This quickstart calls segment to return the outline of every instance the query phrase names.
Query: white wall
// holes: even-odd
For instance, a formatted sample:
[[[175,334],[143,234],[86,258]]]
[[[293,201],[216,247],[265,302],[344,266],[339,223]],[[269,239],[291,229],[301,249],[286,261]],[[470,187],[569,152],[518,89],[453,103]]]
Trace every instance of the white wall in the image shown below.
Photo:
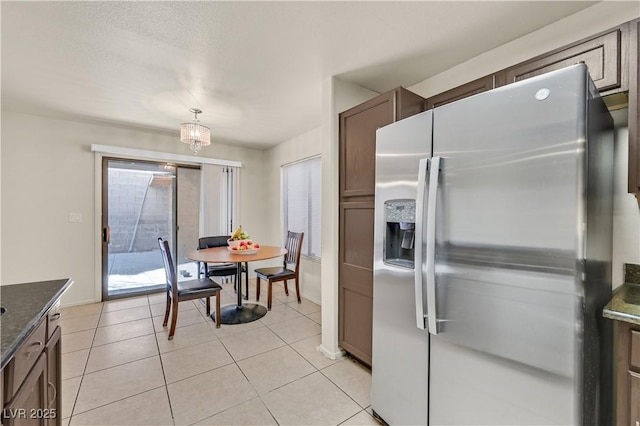
[[[263,183],[268,199],[263,210],[267,224],[268,235],[264,244],[275,245],[281,245],[284,233],[282,215],[281,167],[288,164],[304,159],[321,155],[321,128],[319,127],[280,144],[264,152],[266,170]],[[301,292],[304,297],[316,303],[321,304],[321,262],[302,256],[300,268],[300,280]]]
[[[628,129],[627,125],[628,111],[624,109],[611,113],[614,119],[615,127],[614,164],[615,164],[614,181],[613,260],[612,284],[614,289],[624,282],[624,276],[623,269],[624,263],[631,263],[640,264],[640,208],[635,197],[627,193],[628,159]]]
[[[99,265],[95,260],[100,250],[100,223],[96,223],[95,197],[99,190],[100,181],[96,183],[94,153],[90,152],[90,144],[100,144],[179,154],[190,154],[187,146],[179,142],[178,135],[135,128],[95,123],[84,123],[2,111],[1,186],[2,199],[1,284],[8,284],[71,277],[75,283],[61,300],[66,305],[100,301]],[[264,159],[263,151],[216,144],[215,140],[211,146],[203,149],[199,155],[242,162],[240,194],[240,220],[256,240],[266,239],[267,234],[259,206],[264,205],[267,195],[263,189]],[[83,223],[68,223],[69,212],[80,212],[83,216]]]

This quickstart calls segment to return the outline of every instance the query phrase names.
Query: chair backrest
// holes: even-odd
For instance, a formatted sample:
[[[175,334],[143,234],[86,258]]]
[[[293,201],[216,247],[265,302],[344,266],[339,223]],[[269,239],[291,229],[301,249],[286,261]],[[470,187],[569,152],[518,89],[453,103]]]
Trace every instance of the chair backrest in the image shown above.
[[[284,267],[286,268],[288,264],[295,264],[295,270],[296,276],[298,273],[298,267],[300,262],[300,258],[302,249],[302,244],[304,233],[299,233],[288,231],[287,238],[285,246],[288,252],[284,257]]]
[[[229,236],[223,236],[215,236],[203,237],[199,238],[198,243],[198,249],[204,249],[209,248],[226,246],[228,245],[227,241],[229,238]]]
[[[167,283],[167,289],[171,290],[173,297],[177,296],[177,277],[172,259],[172,258],[168,241],[158,237],[158,241],[164,265]]]

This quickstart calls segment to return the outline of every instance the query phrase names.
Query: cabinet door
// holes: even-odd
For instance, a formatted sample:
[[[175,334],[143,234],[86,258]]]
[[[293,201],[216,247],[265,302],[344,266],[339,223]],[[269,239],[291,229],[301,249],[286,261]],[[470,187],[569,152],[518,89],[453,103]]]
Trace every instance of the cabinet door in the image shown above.
[[[37,360],[14,396],[5,406],[3,413],[3,424],[6,426],[20,426],[24,425],[35,426],[47,426],[46,393],[47,386],[46,367],[46,355],[42,352]]]
[[[629,396],[630,400],[629,409],[629,426],[640,426],[640,374],[636,373],[632,371],[629,371],[629,380],[630,386],[629,390],[630,394]]]
[[[60,425],[62,416],[61,407],[61,361],[62,357],[61,346],[61,327],[56,327],[47,343],[45,347],[45,352],[47,359],[47,392],[46,409],[48,426]]]
[[[46,339],[46,321],[41,321],[34,331],[30,334],[17,350],[13,357],[9,362],[5,370],[5,384],[6,386],[4,390],[6,399],[12,399],[16,392],[23,382],[26,375],[32,369],[40,354],[44,350]]]
[[[638,104],[640,96],[640,19],[631,23],[630,30],[629,93],[629,107],[628,111],[629,115],[628,125],[629,133],[629,147],[628,192],[635,193],[640,204],[640,132],[639,128],[640,124],[640,108]]]
[[[467,97],[493,89],[494,85],[494,76],[490,75],[455,88],[426,99],[427,109],[435,108]]]
[[[47,315],[47,339],[50,339],[55,331],[58,327],[60,323],[61,317],[61,303],[59,299],[58,301],[54,303],[52,307],[49,311]]]
[[[395,117],[394,108],[395,92],[389,92],[368,101],[340,114],[340,196],[344,197],[373,195],[375,191],[375,133],[378,128],[393,122]]]
[[[373,244],[374,202],[369,200],[364,202],[342,202],[340,208],[340,237],[339,302],[339,343],[347,351],[370,366],[372,353],[372,318],[373,296]]]
[[[601,93],[609,94],[626,90],[628,85],[627,78],[626,54],[623,50],[622,36],[627,27],[621,27],[587,40],[576,43],[537,57],[505,70],[506,76],[506,84],[512,83],[578,63],[583,61],[588,67],[590,76]]]

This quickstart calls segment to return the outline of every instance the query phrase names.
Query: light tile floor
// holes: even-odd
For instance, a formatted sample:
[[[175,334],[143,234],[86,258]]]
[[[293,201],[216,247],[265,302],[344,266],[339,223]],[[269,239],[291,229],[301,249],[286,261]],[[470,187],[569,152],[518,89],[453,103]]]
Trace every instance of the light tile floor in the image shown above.
[[[261,320],[241,325],[223,325],[218,329],[207,315],[202,301],[182,302],[179,307],[178,326],[173,341],[167,340],[168,329],[162,327],[165,295],[159,294],[62,309],[62,331],[63,425],[379,425],[371,415],[370,400],[371,375],[369,371],[351,359],[329,360],[316,350],[321,341],[320,306],[307,300],[299,304],[295,301],[295,290],[286,296],[281,286],[275,283],[273,309]],[[223,284],[222,305],[234,303],[236,299],[232,284]],[[266,287],[259,300],[266,305]],[[255,300],[255,285],[251,282],[250,293]]]

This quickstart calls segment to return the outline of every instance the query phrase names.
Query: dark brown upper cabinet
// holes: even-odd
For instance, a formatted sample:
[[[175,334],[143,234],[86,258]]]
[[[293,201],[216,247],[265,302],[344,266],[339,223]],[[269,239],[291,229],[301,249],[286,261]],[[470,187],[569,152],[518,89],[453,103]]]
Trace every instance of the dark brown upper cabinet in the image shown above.
[[[415,114],[424,110],[424,98],[417,95],[403,88],[399,87],[367,101],[340,114],[340,197],[347,197],[373,195],[375,186],[375,133],[378,128]]]
[[[480,93],[493,89],[495,86],[495,75],[490,75],[476,80],[457,87],[429,98],[426,99],[427,109],[431,109]]]
[[[628,107],[629,149],[628,174],[628,192],[636,194],[640,206],[640,109],[638,105],[640,98],[640,66],[638,62],[640,54],[640,18],[614,28],[538,56],[487,76],[431,97],[427,99],[427,107],[432,108],[477,94],[490,89],[519,81],[581,62],[587,65],[591,77],[610,110]]]
[[[340,114],[339,149],[340,190],[339,215],[339,287],[338,336],[340,347],[367,365],[371,365],[372,357],[373,260],[376,131],[378,128],[423,111],[425,107],[425,99],[403,88],[397,88],[367,101]]]
[[[622,26],[549,52],[516,65],[501,72],[504,76],[504,82],[508,84],[569,66],[583,61],[587,66],[591,77],[599,91],[604,95],[611,94],[628,90],[628,67],[627,63],[628,53],[628,24]],[[498,78],[499,83],[502,78]]]

